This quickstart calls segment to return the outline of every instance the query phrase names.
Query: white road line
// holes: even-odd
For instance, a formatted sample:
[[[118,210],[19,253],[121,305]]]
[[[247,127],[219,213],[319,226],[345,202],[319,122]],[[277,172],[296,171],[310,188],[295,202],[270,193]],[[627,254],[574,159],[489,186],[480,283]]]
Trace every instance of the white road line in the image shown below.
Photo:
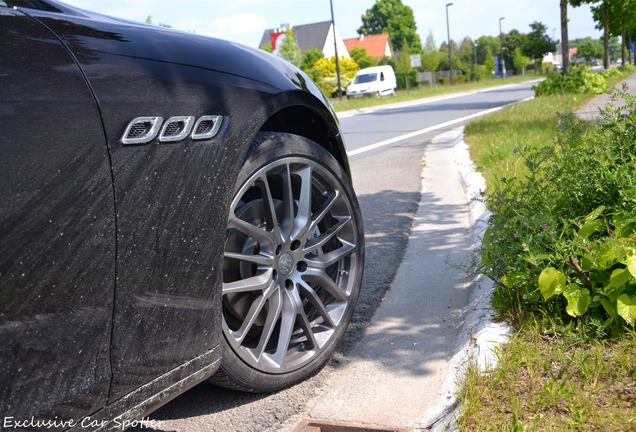
[[[353,156],[392,144],[401,141],[436,130],[482,116],[495,112],[509,106],[524,102],[532,99],[535,97],[531,97],[513,103],[490,109],[459,118],[433,126],[396,137],[350,151],[346,151],[348,156]]]

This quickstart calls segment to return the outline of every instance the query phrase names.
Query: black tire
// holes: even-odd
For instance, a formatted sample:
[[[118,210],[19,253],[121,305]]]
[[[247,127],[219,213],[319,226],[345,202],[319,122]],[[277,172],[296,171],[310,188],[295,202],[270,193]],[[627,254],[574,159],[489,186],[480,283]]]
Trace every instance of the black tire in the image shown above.
[[[360,291],[364,261],[364,244],[362,218],[356,197],[346,173],[331,155],[317,144],[300,136],[281,133],[259,133],[256,137],[237,180],[229,217],[225,248],[223,280],[223,356],[220,368],[210,381],[214,384],[242,391],[269,392],[288,387],[315,373],[325,364],[348,327]]]

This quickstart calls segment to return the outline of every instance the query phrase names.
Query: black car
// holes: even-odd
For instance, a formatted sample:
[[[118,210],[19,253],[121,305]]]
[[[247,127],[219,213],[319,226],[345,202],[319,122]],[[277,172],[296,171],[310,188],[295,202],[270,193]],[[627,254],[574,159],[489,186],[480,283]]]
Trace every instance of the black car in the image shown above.
[[[234,43],[98,15],[51,0],[0,0],[0,418],[3,430],[121,429],[203,380],[242,391],[267,392],[287,387],[311,375],[326,362],[350,322],[361,285],[364,257],[362,217],[351,183],[347,158],[336,117],[326,98],[304,73],[276,56]]]

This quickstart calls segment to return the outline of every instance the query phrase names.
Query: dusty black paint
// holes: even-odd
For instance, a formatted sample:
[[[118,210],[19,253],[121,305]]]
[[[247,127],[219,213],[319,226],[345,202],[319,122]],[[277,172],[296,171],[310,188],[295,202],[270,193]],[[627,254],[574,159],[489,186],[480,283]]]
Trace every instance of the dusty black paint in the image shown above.
[[[303,135],[323,145],[347,169],[347,161],[336,118],[316,86],[296,68],[266,53],[228,42],[99,16],[52,1],[6,1],[18,10],[0,6],[0,72],[4,78],[0,91],[0,196],[0,370],[0,417],[79,419],[98,411],[104,420],[142,404],[146,413],[210,375],[219,356],[221,263],[228,208],[235,181],[253,136],[261,129],[285,131]],[[119,141],[129,121],[139,116],[200,116],[217,114],[225,116],[222,130],[213,140],[159,144],[156,140],[141,146],[122,146]]]
[[[78,68],[60,42],[49,32],[19,12],[0,7],[0,34],[2,58],[0,62],[0,170],[2,178],[0,197],[0,419],[9,416],[24,420],[34,414],[68,418],[85,416],[105,403],[110,382],[109,350],[115,268],[115,228],[112,190],[106,144],[97,107]]]

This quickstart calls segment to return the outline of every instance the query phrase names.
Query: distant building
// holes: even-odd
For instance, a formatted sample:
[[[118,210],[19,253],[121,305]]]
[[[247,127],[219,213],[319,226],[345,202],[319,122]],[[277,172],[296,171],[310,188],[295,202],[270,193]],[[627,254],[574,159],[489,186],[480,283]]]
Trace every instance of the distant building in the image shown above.
[[[561,65],[563,62],[563,52],[561,43],[560,42],[556,44],[556,51],[553,55],[554,59],[558,63],[554,63]],[[572,59],[576,57],[578,52],[577,48],[570,48],[569,51],[569,59],[572,63]]]
[[[336,39],[338,55],[340,57],[350,58],[348,51],[337,29],[332,25],[331,21],[295,26],[291,24],[281,24],[281,28],[265,30],[262,38],[259,47],[265,46],[268,42],[272,42],[272,48],[276,50],[276,42],[278,38],[286,29],[291,28],[295,34],[297,43],[303,54],[312,47],[316,47],[322,51],[327,59],[335,55],[334,38],[334,30]]]
[[[389,34],[378,34],[376,35],[361,35],[357,38],[344,39],[344,43],[348,50],[349,51],[356,47],[365,48],[368,54],[378,60],[385,56],[389,57],[393,56],[392,50],[390,44]]]

